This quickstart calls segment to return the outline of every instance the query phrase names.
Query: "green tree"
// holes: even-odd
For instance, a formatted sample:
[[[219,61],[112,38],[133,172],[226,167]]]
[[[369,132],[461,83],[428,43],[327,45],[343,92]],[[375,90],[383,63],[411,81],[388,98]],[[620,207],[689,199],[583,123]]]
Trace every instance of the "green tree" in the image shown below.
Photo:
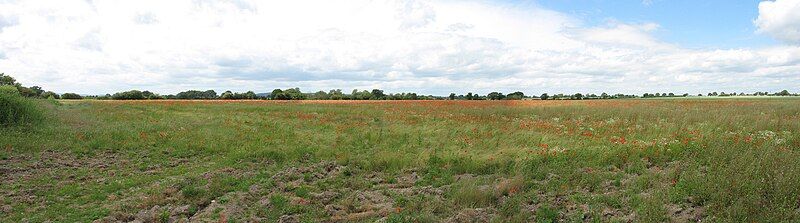
[[[506,99],[513,100],[520,100],[524,98],[524,93],[519,91],[511,93],[506,96]]]
[[[234,94],[230,91],[229,90],[224,92],[220,95],[220,97],[218,98],[226,100],[230,100],[234,99]]]
[[[270,97],[270,99],[275,100],[289,100],[290,98],[285,94],[284,94],[283,90],[279,89],[275,89],[271,92]]]
[[[41,96],[44,92],[44,91],[41,87],[37,86],[34,86],[30,87],[30,90],[34,92],[33,93],[38,97],[42,97]]]
[[[50,91],[47,91],[41,94],[42,99],[43,98],[47,98],[47,99],[51,98],[56,99],[60,99],[60,95],[59,95],[54,92]]]
[[[543,93],[540,97],[541,100],[547,100],[549,99],[549,95],[547,93]]]
[[[14,78],[8,75],[3,74],[5,73],[0,73],[0,85],[6,85],[19,86],[19,85]]]
[[[83,97],[75,93],[65,93],[61,95],[61,99],[76,100],[84,99],[83,98]]]
[[[383,90],[377,89],[373,89],[370,94],[370,99],[373,100],[381,100],[385,99],[385,95]]]
[[[500,100],[505,99],[506,96],[502,93],[498,92],[492,92],[488,94],[487,97],[490,100]]]

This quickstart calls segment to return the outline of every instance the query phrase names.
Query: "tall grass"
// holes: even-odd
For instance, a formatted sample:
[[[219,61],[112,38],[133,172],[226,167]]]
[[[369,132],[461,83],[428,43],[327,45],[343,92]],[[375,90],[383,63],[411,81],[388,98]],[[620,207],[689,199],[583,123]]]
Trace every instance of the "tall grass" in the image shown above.
[[[4,127],[11,126],[18,126],[35,124],[43,119],[43,112],[38,106],[36,102],[31,99],[22,97],[13,86],[0,86],[0,126]]]

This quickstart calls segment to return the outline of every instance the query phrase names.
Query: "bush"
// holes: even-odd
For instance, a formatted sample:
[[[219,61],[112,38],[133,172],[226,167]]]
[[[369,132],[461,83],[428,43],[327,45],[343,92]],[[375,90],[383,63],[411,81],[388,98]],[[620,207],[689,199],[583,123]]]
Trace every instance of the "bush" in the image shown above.
[[[0,94],[5,95],[20,95],[20,94],[17,88],[13,86],[9,85],[0,85]]]
[[[0,126],[4,127],[9,126],[16,126],[30,124],[40,121],[43,117],[42,112],[33,100],[21,96],[14,86],[0,86]]]

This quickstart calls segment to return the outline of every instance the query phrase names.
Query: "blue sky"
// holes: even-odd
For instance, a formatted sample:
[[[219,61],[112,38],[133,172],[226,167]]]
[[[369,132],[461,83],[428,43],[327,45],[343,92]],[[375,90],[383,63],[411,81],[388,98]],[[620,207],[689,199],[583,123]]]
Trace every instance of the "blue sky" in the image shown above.
[[[747,1],[631,0],[541,0],[537,1],[443,0],[361,0],[339,1],[304,0],[288,1],[248,0],[98,1],[67,0],[35,1],[8,0],[0,2],[0,71],[15,76],[20,82],[62,92],[101,94],[133,89],[169,94],[189,89],[205,89],[266,92],[276,88],[300,87],[304,91],[381,88],[389,92],[416,92],[441,95],[458,92],[522,91],[529,94],[549,93],[611,93],[745,91],[773,91],[798,88],[800,82],[800,0]]]
[[[596,25],[604,23],[609,20],[617,20],[627,22],[653,22],[659,24],[660,28],[654,35],[665,41],[692,48],[749,48],[773,45],[777,42],[765,35],[758,35],[752,22],[758,17],[758,0],[705,0],[701,1],[693,0],[561,0],[542,0],[540,1],[509,1],[504,3],[524,7],[532,4],[562,12],[581,18],[590,25]]]

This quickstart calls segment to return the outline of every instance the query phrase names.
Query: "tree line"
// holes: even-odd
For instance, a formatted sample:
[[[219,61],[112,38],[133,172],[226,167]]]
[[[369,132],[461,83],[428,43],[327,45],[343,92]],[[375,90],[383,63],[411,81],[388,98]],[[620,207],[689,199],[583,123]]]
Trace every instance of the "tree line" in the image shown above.
[[[275,89],[267,93],[258,94],[252,91],[242,92],[226,91],[220,94],[213,90],[188,90],[176,94],[162,95],[145,90],[133,90],[98,96],[84,96],[74,93],[66,93],[60,94],[50,91],[46,91],[37,86],[24,87],[11,76],[0,73],[0,85],[10,85],[16,87],[21,96],[33,98],[70,99],[80,99],[87,98],[103,100],[155,100],[159,99],[168,100],[172,99],[187,100],[533,100],[580,100],[603,99],[649,98],[672,97],[691,97],[688,93],[681,94],[667,93],[646,93],[642,95],[614,94],[601,93],[600,95],[579,93],[571,94],[551,94],[546,93],[536,96],[530,96],[518,91],[507,94],[500,92],[493,92],[483,95],[470,92],[463,94],[452,93],[446,96],[423,95],[411,92],[405,93],[385,93],[382,89],[362,90],[354,89],[348,94],[339,89],[309,93],[302,92],[299,88]],[[735,96],[800,96],[798,93],[791,93],[787,90],[773,93],[766,92],[744,93],[711,92],[706,96],[720,96],[724,97]]]
[[[74,93],[68,93],[58,94],[52,91],[44,91],[41,87],[37,86],[27,87],[23,86],[19,83],[16,82],[16,79],[4,73],[0,73],[0,86],[12,86],[16,88],[18,93],[23,97],[34,98],[57,99],[83,99],[83,97],[78,94]]]

